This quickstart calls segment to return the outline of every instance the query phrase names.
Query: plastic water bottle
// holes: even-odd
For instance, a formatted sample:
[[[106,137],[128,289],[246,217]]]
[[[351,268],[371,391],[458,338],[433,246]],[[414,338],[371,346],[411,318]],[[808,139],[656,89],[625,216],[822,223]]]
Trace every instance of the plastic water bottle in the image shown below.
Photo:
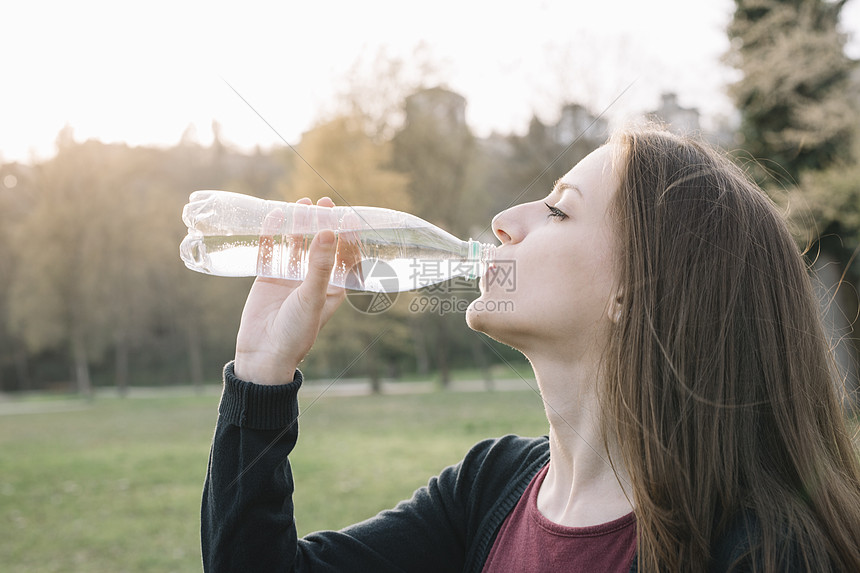
[[[309,246],[315,234],[324,228],[335,231],[337,238],[337,256],[329,283],[349,289],[376,292],[398,292],[427,286],[457,277],[472,279],[482,276],[494,257],[495,247],[472,240],[464,241],[411,214],[382,208],[337,206],[333,208],[265,200],[245,195],[222,191],[197,191],[192,193],[181,215],[189,230],[180,247],[180,254],[187,267],[198,272],[221,276],[260,276],[300,280],[307,275]]]

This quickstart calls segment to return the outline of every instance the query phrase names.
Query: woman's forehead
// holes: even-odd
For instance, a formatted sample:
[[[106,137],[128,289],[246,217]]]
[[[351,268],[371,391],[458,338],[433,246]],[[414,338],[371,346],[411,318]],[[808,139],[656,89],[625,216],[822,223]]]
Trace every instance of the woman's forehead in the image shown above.
[[[617,179],[614,169],[614,144],[607,144],[593,151],[579,162],[561,178],[555,184],[554,191],[573,193],[577,193],[584,198],[594,194],[611,194],[617,187]]]

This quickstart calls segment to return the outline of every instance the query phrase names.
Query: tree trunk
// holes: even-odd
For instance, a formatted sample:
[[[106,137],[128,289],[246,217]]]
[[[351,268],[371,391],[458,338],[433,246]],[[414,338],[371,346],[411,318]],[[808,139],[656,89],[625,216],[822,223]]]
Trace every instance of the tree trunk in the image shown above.
[[[494,382],[491,369],[486,358],[484,351],[484,344],[478,337],[477,333],[476,335],[472,337],[472,347],[474,360],[476,365],[482,372],[486,391],[494,391]]]
[[[129,368],[128,364],[129,358],[129,347],[127,337],[124,333],[118,332],[115,338],[115,382],[119,396],[123,397],[127,396],[128,390],[128,386]]]
[[[450,385],[451,380],[449,360],[447,330],[446,323],[443,316],[437,323],[436,335],[437,334],[436,347],[437,365],[439,372],[440,382],[443,389],[447,389]]]
[[[203,373],[202,348],[202,342],[198,326],[192,322],[188,328],[189,363],[191,379],[192,384],[198,391],[202,389]]]
[[[420,317],[414,315],[410,321],[413,333],[414,351],[416,362],[417,373],[423,376],[429,375],[430,367],[430,363],[429,354],[427,346],[427,341],[424,328],[421,323]]]
[[[79,394],[90,400],[93,398],[93,391],[89,368],[88,359],[85,341],[80,334],[74,334],[72,341],[72,349],[74,376]]]
[[[852,325],[849,317],[856,317],[858,304],[857,297],[854,290],[846,287],[844,283],[840,284],[842,277],[842,266],[836,258],[823,248],[812,266],[817,279],[814,283],[816,288],[816,295],[819,301],[824,329],[836,362],[838,390],[840,398],[844,400],[847,408],[853,408],[860,378],[857,368],[857,349],[851,337]]]
[[[17,385],[19,390],[24,391],[29,391],[32,387],[32,380],[29,368],[27,352],[23,344],[19,343],[15,345],[15,367],[18,383]]]
[[[375,355],[368,355],[368,367],[371,389],[372,394],[376,395],[381,394],[381,376],[380,359]]]

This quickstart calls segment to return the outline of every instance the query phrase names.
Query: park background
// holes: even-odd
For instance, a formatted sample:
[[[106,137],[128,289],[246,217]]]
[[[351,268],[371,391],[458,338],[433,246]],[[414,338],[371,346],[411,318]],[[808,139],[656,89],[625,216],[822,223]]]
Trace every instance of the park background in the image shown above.
[[[197,568],[197,509],[223,364],[232,356],[238,319],[251,281],[193,274],[178,259],[182,206],[195,189],[222,189],[282,200],[328,195],[341,204],[380,206],[410,211],[464,238],[492,241],[489,219],[512,204],[544,197],[554,181],[622,124],[656,118],[678,132],[696,132],[733,155],[762,185],[787,216],[807,257],[851,402],[856,386],[860,224],[860,10],[856,1],[761,0],[538,3],[505,8],[489,3],[440,2],[422,8],[395,3],[157,3],[123,6],[90,1],[76,3],[32,2],[9,8],[0,45],[5,54],[0,95],[0,521],[4,529],[0,560],[16,571],[182,571]],[[509,432],[542,433],[542,406],[526,363],[517,353],[467,329],[455,303],[476,297],[476,284],[451,283],[400,295],[387,311],[368,315],[344,304],[302,366],[309,380],[296,482],[309,484],[302,528],[338,527],[397,502],[480,438]],[[362,467],[373,455],[392,461],[388,471]]]

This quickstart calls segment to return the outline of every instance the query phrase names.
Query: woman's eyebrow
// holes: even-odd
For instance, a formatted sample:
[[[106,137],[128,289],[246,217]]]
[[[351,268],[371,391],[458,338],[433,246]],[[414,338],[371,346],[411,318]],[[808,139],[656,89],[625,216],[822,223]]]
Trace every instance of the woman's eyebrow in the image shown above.
[[[559,180],[554,184],[553,191],[554,192],[562,193],[569,190],[573,191],[580,195],[580,197],[583,197],[582,191],[576,186],[572,184]]]

